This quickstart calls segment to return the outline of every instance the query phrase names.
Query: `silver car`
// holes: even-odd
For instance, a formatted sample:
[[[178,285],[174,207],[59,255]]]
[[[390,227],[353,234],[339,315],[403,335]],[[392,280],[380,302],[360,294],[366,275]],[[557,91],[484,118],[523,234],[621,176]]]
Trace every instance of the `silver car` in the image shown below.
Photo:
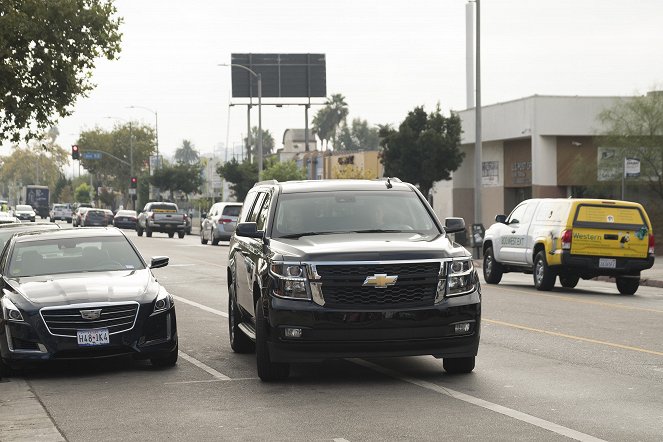
[[[234,202],[221,202],[213,204],[209,211],[203,218],[201,222],[200,238],[202,244],[207,244],[210,240],[212,245],[217,245],[221,240],[228,241],[234,232],[242,205],[242,203]]]

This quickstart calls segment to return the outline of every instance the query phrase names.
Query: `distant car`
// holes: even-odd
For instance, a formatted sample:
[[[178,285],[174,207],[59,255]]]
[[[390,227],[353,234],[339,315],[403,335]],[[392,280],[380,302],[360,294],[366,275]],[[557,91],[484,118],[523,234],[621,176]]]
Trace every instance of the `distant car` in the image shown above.
[[[82,220],[84,215],[86,211],[90,209],[90,207],[84,206],[79,206],[76,210],[73,215],[73,227],[80,227],[82,224]]]
[[[8,212],[0,211],[0,224],[13,224],[20,223],[20,220],[14,216],[11,212]]]
[[[100,209],[103,210],[106,215],[107,225],[111,225],[113,224],[114,214],[112,210],[108,209]]]
[[[33,231],[61,229],[58,224],[42,223],[22,223],[16,219],[16,223],[9,223],[0,225],[0,252],[1,252],[8,240],[16,233]]]
[[[43,361],[109,357],[129,355],[137,359],[149,359],[154,366],[163,367],[176,365],[178,357],[178,340],[175,309],[172,295],[158,283],[151,270],[169,265],[167,256],[152,257],[150,264],[145,262],[135,247],[120,229],[63,229],[55,231],[20,233],[10,238],[0,258],[0,271],[6,288],[0,294],[1,314],[3,327],[0,342],[0,368],[6,376],[15,368]]]
[[[68,204],[54,204],[49,215],[50,221],[55,222],[56,220],[60,220],[65,221],[72,224],[72,218],[73,216],[71,206]]]
[[[134,229],[136,228],[137,212],[133,210],[119,210],[115,215],[113,219],[113,226],[120,228],[127,228]]]
[[[36,213],[31,205],[17,205],[14,211],[14,216],[22,221],[28,221],[35,222]]]
[[[210,240],[212,245],[217,245],[221,240],[228,241],[234,232],[240,211],[242,207],[242,203],[232,202],[221,202],[213,204],[209,212],[201,222],[200,239],[202,244],[207,244]]]
[[[103,209],[98,209],[88,208],[82,217],[80,226],[83,227],[97,226],[98,227],[105,227],[108,225],[107,216]]]

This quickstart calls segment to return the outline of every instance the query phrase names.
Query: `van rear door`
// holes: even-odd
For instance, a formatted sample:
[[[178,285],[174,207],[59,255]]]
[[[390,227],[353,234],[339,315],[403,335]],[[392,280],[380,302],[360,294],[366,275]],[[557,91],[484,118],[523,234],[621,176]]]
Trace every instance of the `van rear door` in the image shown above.
[[[579,203],[575,214],[572,229],[571,254],[625,258],[647,258],[650,230],[648,220],[642,208],[636,205],[623,205],[618,202]]]

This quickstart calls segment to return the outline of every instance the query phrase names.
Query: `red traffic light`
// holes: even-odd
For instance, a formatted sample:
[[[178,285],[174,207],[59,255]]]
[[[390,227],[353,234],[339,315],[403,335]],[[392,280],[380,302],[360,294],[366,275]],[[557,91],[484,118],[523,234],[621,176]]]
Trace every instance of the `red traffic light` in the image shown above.
[[[130,180],[130,187],[132,188],[136,188],[137,186],[137,177],[131,177]]]
[[[72,145],[71,149],[71,153],[72,159],[79,159],[80,157],[79,147],[76,145]]]

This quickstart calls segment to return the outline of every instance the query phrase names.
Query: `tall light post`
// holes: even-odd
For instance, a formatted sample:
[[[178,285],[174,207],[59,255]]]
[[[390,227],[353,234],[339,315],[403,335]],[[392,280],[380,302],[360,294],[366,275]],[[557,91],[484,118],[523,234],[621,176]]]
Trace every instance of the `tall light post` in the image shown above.
[[[129,126],[129,141],[130,141],[129,145],[130,149],[130,177],[134,177],[133,154],[133,145],[132,124],[132,120],[126,120],[122,118],[112,116],[108,116],[104,118],[119,120],[126,122],[128,122]],[[136,203],[135,195],[131,195],[132,204],[134,211]]]
[[[231,63],[232,64],[219,64],[219,66],[233,67],[237,67],[245,70],[255,77],[257,79],[258,93],[258,181],[261,181],[263,164],[263,137],[261,121],[261,103],[262,93],[261,74],[255,72],[249,68],[245,66]],[[249,130],[249,134],[247,139],[250,140],[250,127]]]
[[[137,109],[135,108],[146,110],[154,114],[155,118],[155,138],[156,154],[157,158],[156,165],[155,169],[159,169],[159,158],[160,160],[159,151],[158,126],[158,114],[156,110],[153,110],[147,107],[134,105],[130,105],[132,106],[128,106],[128,108]]]

